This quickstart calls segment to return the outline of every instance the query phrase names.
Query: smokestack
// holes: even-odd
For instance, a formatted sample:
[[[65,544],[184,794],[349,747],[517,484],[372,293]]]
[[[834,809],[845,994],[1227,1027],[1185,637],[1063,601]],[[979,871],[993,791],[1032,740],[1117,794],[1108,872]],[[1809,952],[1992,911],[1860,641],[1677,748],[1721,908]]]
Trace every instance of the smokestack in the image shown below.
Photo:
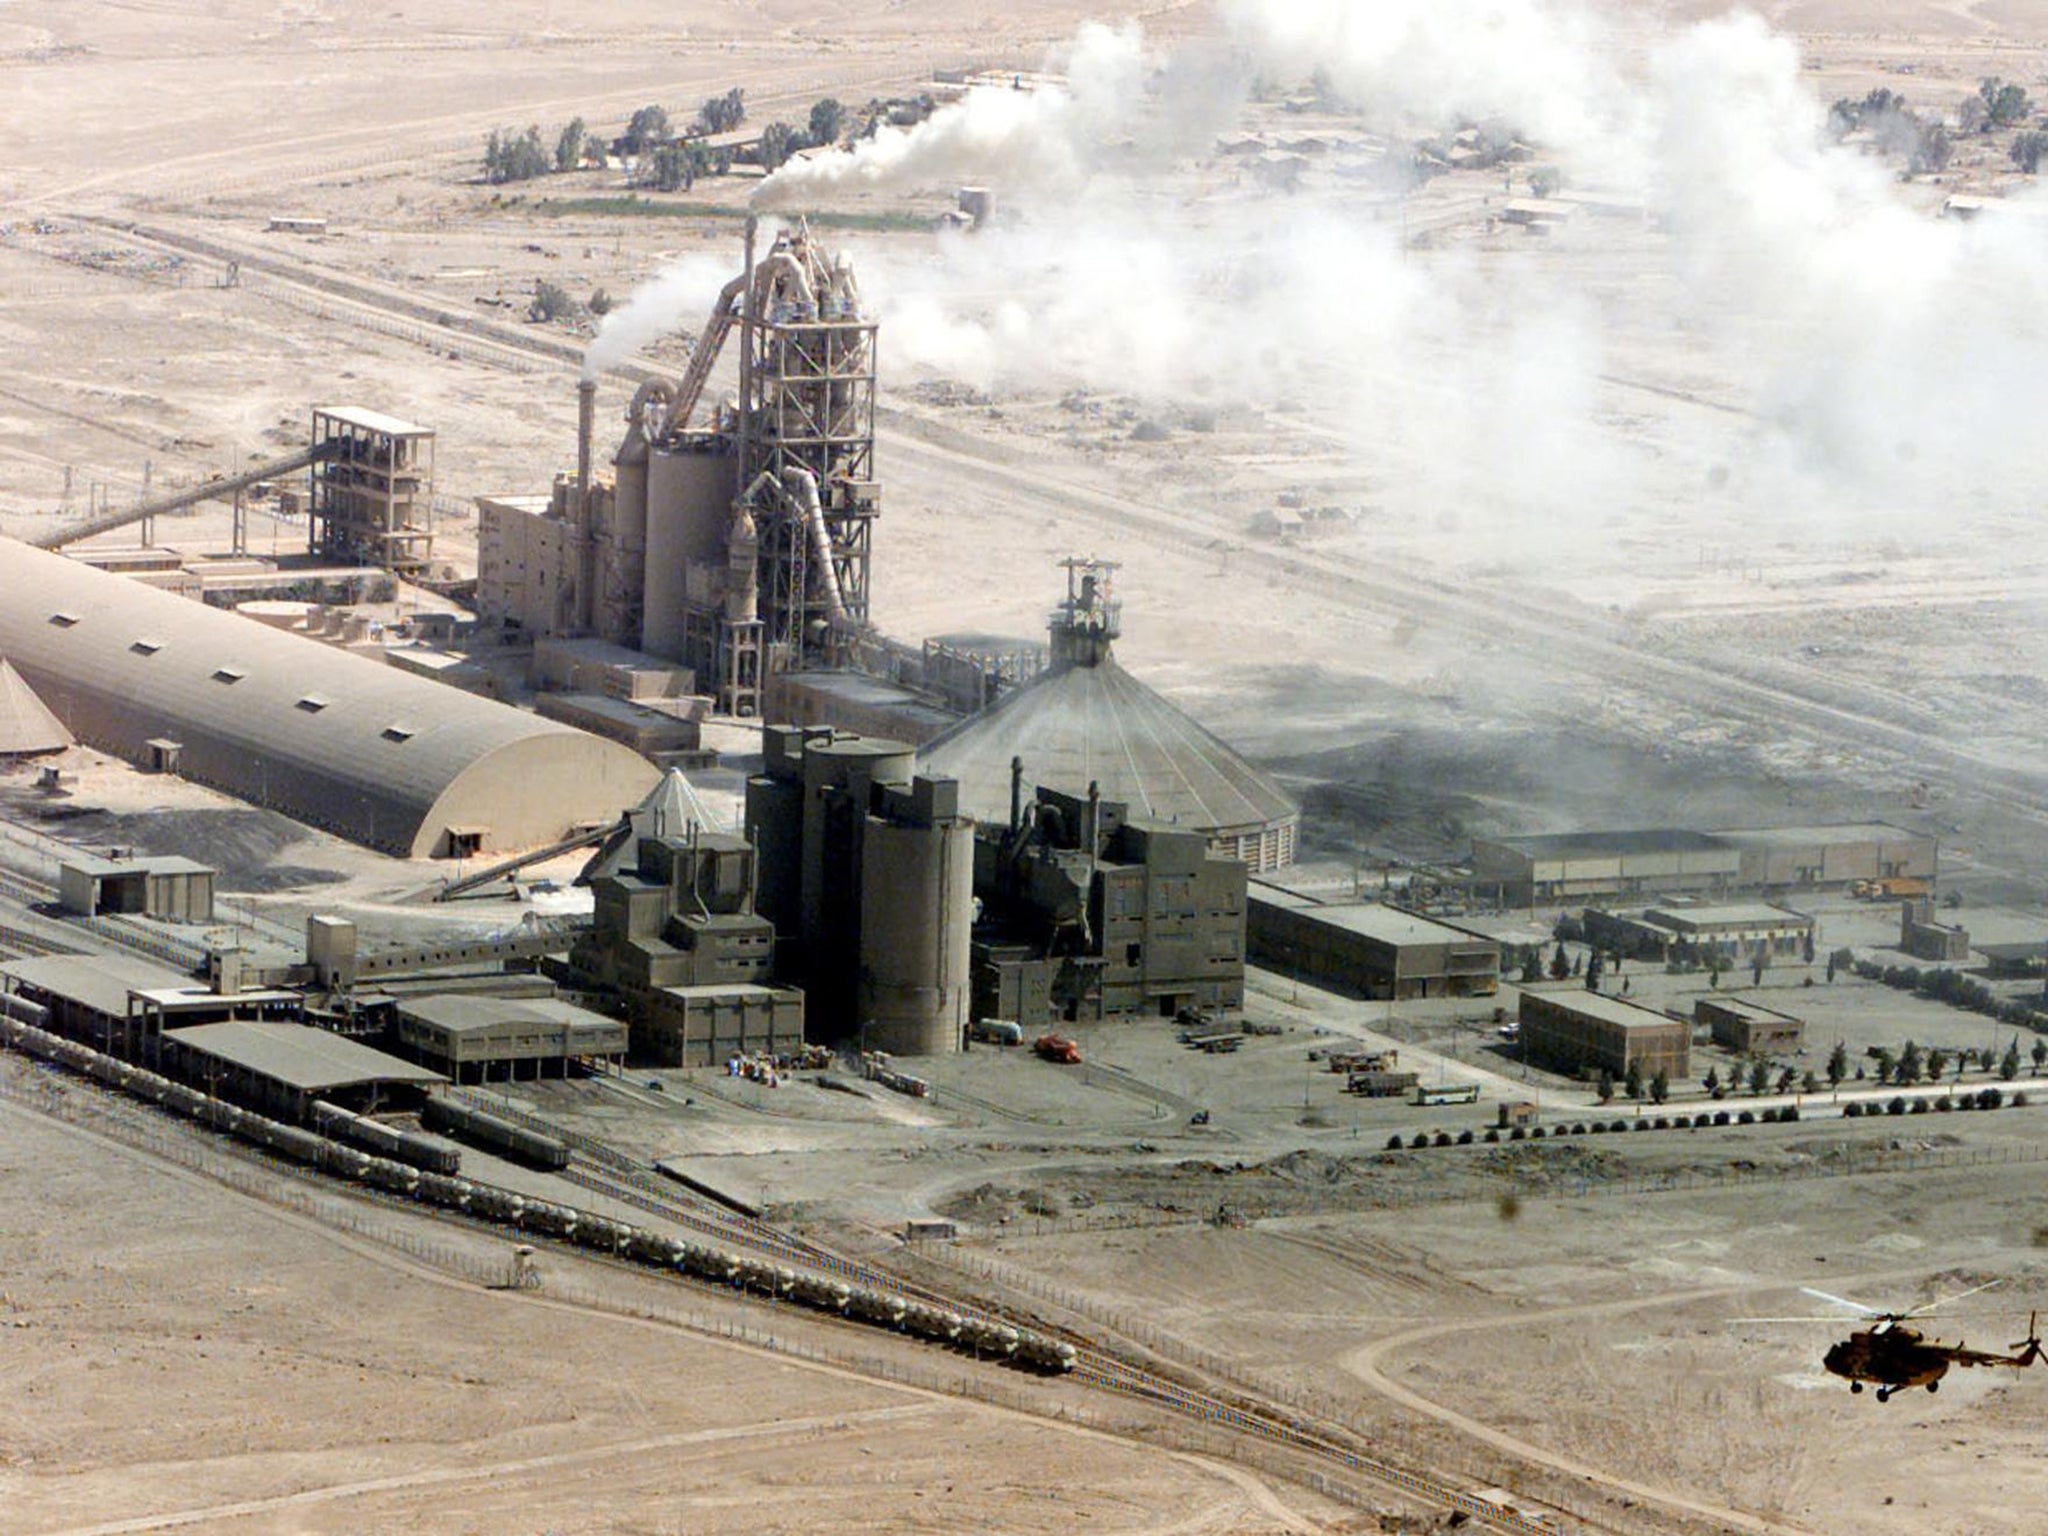
[[[750,213],[744,223],[743,284],[741,290],[739,380],[738,451],[735,460],[735,493],[743,495],[753,471],[750,459],[753,390],[752,355],[754,344],[754,278],[757,219]]]
[[[594,623],[595,547],[595,514],[592,484],[593,433],[597,383],[594,378],[583,378],[578,385],[576,514],[579,560],[576,624],[579,630],[588,634]]]
[[[1009,825],[1012,839],[1017,835],[1021,821],[1021,793],[1024,767],[1021,755],[1012,757],[1010,768],[1010,808]]]

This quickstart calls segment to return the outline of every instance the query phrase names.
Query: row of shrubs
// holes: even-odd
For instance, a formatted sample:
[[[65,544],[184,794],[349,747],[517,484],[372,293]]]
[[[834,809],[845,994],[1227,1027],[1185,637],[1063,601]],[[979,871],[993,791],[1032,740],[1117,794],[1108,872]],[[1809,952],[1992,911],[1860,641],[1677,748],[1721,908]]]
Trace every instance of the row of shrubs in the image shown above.
[[[2041,1030],[2047,1017],[2030,1000],[2022,998],[2000,999],[1989,987],[1951,967],[1922,968],[1911,965],[1882,964],[1868,959],[1852,960],[1854,973],[1861,979],[1877,981],[1894,989],[1912,992],[1949,1005],[1989,1016],[2006,1025]],[[1836,951],[1837,961],[1849,952]]]
[[[1909,1100],[1902,1096],[1895,1096],[1881,1105],[1875,1102],[1852,1101],[1843,1106],[1843,1117],[1894,1115],[1997,1109],[2007,1102],[2001,1090],[1995,1087],[1986,1087],[1974,1093],[1965,1092],[1955,1095],[1943,1095],[1933,1099],[1920,1097]],[[2015,1092],[2009,1101],[2013,1107],[2024,1107],[2028,1102],[2026,1092]]]
[[[1802,1112],[1794,1105],[1759,1110],[1717,1111],[1694,1114],[1561,1123],[1551,1127],[1486,1128],[1482,1133],[1469,1129],[1454,1134],[1448,1131],[1416,1132],[1409,1138],[1395,1132],[1386,1143],[1386,1150],[1420,1149],[1605,1134],[1798,1122]],[[1929,1099],[1898,1096],[1884,1103],[1852,1101],[1842,1107],[1844,1118],[1995,1109],[2008,1104],[2022,1108],[2029,1102],[2024,1092],[2012,1094],[2009,1100],[1997,1087],[1987,1087],[1977,1092]]]

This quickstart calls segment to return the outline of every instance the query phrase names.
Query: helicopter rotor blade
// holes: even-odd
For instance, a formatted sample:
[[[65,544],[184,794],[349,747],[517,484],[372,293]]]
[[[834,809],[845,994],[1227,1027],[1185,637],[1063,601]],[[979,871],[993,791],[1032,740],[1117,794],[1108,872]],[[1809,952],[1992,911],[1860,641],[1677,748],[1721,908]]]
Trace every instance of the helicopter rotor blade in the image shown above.
[[[1854,1321],[1831,1316],[1807,1315],[1801,1316],[1757,1317],[1740,1317],[1729,1319],[1729,1323],[1750,1324],[1814,1324],[1841,1327]]]
[[[1831,1304],[1871,1318],[1881,1318],[1894,1315],[1877,1308],[1843,1298],[1809,1287],[1800,1287],[1803,1293]],[[1829,1319],[1834,1322],[1842,1319]]]
[[[1939,1298],[1912,1309],[1905,1316],[1914,1316],[1933,1311],[2004,1283],[2002,1278],[1997,1278],[1963,1291]]]

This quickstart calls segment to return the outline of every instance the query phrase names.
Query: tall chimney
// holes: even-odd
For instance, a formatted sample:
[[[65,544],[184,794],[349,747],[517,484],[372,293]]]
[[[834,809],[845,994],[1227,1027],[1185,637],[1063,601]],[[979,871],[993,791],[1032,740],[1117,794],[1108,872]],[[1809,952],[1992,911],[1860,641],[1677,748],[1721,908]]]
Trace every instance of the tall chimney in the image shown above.
[[[576,623],[580,632],[589,633],[594,623],[595,547],[595,512],[592,488],[592,464],[595,405],[598,385],[594,378],[583,378],[578,385],[577,471],[575,516],[578,545],[578,575],[576,601]]]

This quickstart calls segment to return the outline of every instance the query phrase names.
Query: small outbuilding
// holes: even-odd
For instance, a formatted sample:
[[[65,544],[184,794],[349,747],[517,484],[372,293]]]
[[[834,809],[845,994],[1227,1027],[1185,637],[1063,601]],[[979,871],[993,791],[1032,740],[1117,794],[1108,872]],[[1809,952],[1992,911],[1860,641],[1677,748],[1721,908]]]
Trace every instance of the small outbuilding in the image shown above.
[[[1798,1018],[1737,997],[1722,995],[1695,1001],[1695,1023],[1710,1028],[1715,1043],[1742,1055],[1769,1056],[1797,1054],[1803,1047],[1804,1023]]]
[[[189,859],[172,856],[117,859],[82,857],[64,860],[59,866],[59,901],[63,910],[78,916],[135,915],[167,921],[202,924],[213,922],[216,871]]]

